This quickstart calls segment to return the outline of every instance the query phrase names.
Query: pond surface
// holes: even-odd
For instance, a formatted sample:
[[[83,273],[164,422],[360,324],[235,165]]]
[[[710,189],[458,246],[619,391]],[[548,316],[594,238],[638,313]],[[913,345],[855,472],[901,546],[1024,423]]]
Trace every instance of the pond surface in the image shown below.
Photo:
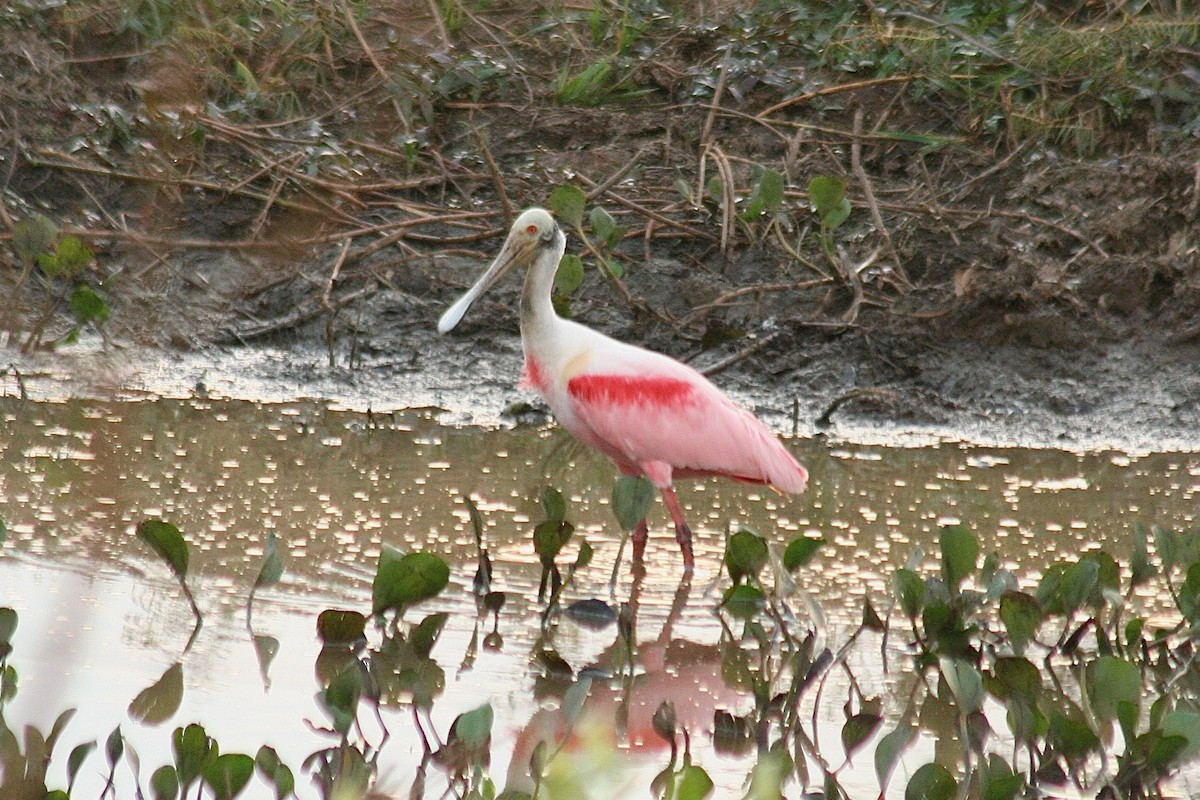
[[[611,595],[608,582],[622,536],[609,506],[613,468],[553,428],[446,428],[433,410],[370,416],[311,401],[269,405],[241,401],[185,400],[35,402],[0,398],[0,514],[9,532],[0,554],[0,603],[20,613],[12,657],[21,683],[3,713],[13,731],[29,723],[46,731],[63,709],[80,709],[63,734],[50,785],[65,785],[64,754],[81,741],[103,740],[118,725],[140,757],[141,782],[170,758],[170,730],[199,721],[228,753],[272,745],[296,772],[300,797],[317,797],[300,766],[308,754],[334,743],[317,700],[320,646],[315,634],[316,616],[328,607],[371,613],[371,580],[383,545],[436,553],[451,564],[451,587],[407,613],[407,621],[440,611],[450,615],[432,654],[445,679],[425,728],[444,736],[456,715],[490,702],[496,711],[490,771],[500,785],[521,783],[537,732],[555,728],[554,711],[564,686],[539,654],[551,648],[573,669],[619,670],[616,625],[595,629],[562,616],[544,637],[537,592],[541,570],[530,540],[545,485],[562,490],[576,531],[562,561],[571,561],[582,538],[596,555],[567,588],[565,602],[594,597],[630,606],[637,626],[637,690],[597,679],[585,715],[611,736],[615,717],[626,731],[622,754],[645,767],[630,779],[639,797],[670,756],[648,723],[663,698],[674,700],[680,725],[690,732],[693,757],[718,781],[717,797],[741,796],[755,761],[752,750],[713,745],[713,709],[742,714],[755,705],[747,690],[728,680],[727,625],[713,612],[726,585],[721,559],[727,527],[748,526],[782,547],[799,535],[821,535],[828,544],[798,576],[823,622],[821,636],[836,651],[858,625],[866,599],[884,614],[891,604],[891,574],[918,552],[933,566],[940,525],[962,521],[1032,589],[1046,565],[1101,546],[1126,561],[1135,523],[1192,528],[1200,489],[1200,455],[1010,449],[955,443],[899,448],[814,439],[787,442],[814,476],[807,494],[791,498],[717,480],[680,485],[679,494],[696,534],[697,576],[686,584],[668,516],[660,503],[653,509],[645,579],[634,580],[626,563]],[[401,703],[364,722],[363,735],[380,746],[380,788],[407,797],[423,750],[410,708]],[[206,618],[191,650],[192,615],[171,573],[133,534],[138,522],[159,517],[177,525],[193,547],[189,583]],[[867,695],[884,698],[885,714],[906,678],[899,657],[888,674],[881,669],[880,636],[867,633],[847,654],[846,671]],[[839,768],[847,679],[834,675],[816,706],[812,731],[830,768]],[[465,501],[467,494],[479,505],[494,571],[492,588],[506,593],[499,616],[479,612],[472,587],[478,557]],[[156,726],[130,718],[130,703],[179,663],[184,691],[178,711]],[[272,531],[286,559],[282,582],[258,593],[249,631],[245,605]],[[852,798],[878,796],[870,745],[837,774]],[[79,776],[76,797],[98,797],[108,773],[102,757],[94,754]],[[940,756],[941,743],[930,738],[913,749],[913,765]],[[430,768],[426,796],[439,797],[447,778]],[[278,653],[264,660],[254,637],[275,639]],[[889,796],[902,796],[907,760],[891,783]],[[254,783],[250,797],[269,797],[266,787]],[[606,787],[598,796],[621,796],[622,788]],[[1200,783],[1183,776],[1180,794]]]

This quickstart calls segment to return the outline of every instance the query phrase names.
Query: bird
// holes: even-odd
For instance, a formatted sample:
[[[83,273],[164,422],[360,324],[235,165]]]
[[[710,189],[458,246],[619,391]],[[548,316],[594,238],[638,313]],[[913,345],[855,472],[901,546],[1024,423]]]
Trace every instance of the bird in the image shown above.
[[[673,520],[686,574],[694,572],[693,536],[673,487],[674,479],[721,476],[744,482],[767,485],[789,494],[804,492],[808,479],[807,471],[758,417],[738,406],[697,370],[666,355],[620,341],[574,321],[559,316],[551,302],[557,267],[566,250],[566,236],[550,212],[537,206],[523,211],[515,220],[501,250],[479,279],[441,315],[436,328],[443,335],[457,326],[473,303],[514,268],[527,268],[520,303],[520,328],[524,359],[520,387],[537,391],[549,406],[559,424],[579,440],[607,457],[623,475],[643,475],[657,488]],[[648,536],[648,522],[643,518],[632,530],[634,564],[641,564]]]

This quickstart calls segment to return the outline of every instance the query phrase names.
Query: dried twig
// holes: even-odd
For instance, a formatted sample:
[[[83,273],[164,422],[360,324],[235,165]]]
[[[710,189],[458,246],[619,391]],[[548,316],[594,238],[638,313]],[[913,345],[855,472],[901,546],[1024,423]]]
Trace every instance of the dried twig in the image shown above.
[[[854,111],[854,137],[851,144],[851,168],[862,188],[864,197],[876,228],[884,240],[892,262],[894,273],[899,279],[901,288],[908,289],[913,287],[904,269],[889,232],[883,221],[869,178],[861,163],[861,141],[863,110],[861,106]]]

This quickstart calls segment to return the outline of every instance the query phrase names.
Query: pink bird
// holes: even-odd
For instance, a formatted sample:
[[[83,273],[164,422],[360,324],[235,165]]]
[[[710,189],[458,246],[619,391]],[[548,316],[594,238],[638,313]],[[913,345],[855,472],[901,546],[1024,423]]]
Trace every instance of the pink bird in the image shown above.
[[[607,456],[624,475],[644,475],[658,488],[671,515],[687,573],[695,569],[691,533],[672,485],[673,479],[719,475],[740,481],[769,485],[790,494],[804,491],[808,473],[760,420],[739,407],[696,370],[669,357],[618,341],[556,314],[551,301],[554,278],[566,245],[565,236],[548,211],[532,207],[517,218],[499,254],[477,282],[440,317],[438,331],[446,334],[458,324],[472,303],[515,266],[528,266],[520,306],[520,324],[524,355],[522,386],[535,389],[547,402],[560,424],[581,441]],[[644,518],[632,531],[635,563],[641,562],[649,532]]]

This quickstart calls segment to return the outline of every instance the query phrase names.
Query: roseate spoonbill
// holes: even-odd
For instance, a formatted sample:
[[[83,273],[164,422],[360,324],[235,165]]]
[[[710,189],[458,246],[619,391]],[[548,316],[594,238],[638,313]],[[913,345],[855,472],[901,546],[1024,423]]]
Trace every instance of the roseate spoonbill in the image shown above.
[[[500,252],[478,281],[440,316],[438,331],[445,334],[457,325],[473,302],[515,266],[528,267],[520,304],[520,321],[524,358],[521,386],[535,389],[549,405],[559,423],[581,441],[606,455],[624,475],[645,475],[659,490],[673,520],[687,573],[695,569],[691,533],[672,485],[672,479],[718,475],[745,482],[767,484],[790,494],[804,491],[808,473],[759,419],[740,408],[697,371],[669,357],[618,341],[556,314],[551,299],[554,278],[566,244],[565,236],[549,212],[531,207],[517,218]],[[644,518],[632,532],[635,562],[640,564],[649,531]]]

